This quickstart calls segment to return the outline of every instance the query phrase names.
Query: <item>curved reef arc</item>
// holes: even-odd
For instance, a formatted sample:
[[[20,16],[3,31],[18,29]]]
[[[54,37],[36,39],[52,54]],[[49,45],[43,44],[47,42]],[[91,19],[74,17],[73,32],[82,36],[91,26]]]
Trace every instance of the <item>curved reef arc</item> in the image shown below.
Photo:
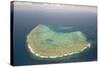
[[[87,42],[87,38],[85,37],[81,31],[75,31],[68,33],[67,32],[65,33],[56,32],[52,31],[49,27],[41,24],[40,24],[32,30],[27,36],[27,41],[28,47],[31,53],[38,57],[43,58],[54,58],[67,56],[79,53],[83,51],[91,46],[90,43]]]

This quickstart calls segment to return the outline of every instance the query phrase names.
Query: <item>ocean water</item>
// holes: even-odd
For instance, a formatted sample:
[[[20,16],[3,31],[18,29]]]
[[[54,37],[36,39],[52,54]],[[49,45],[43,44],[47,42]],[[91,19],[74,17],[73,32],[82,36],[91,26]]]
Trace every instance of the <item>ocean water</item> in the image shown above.
[[[37,3],[18,2],[14,2],[14,8],[13,13],[14,11],[14,16],[13,27],[14,25],[13,33],[14,37],[13,35],[13,48],[11,49],[14,49],[14,65],[26,65],[43,64],[59,63],[74,62],[89,61],[93,61],[97,60],[97,8],[98,7],[94,6],[89,7],[91,6],[72,5],[62,5],[58,6],[54,4],[45,5],[40,3],[39,4]],[[63,31],[61,32],[66,32],[66,29],[59,29],[56,27],[70,27],[69,33],[71,31],[73,31],[78,30],[84,33],[87,38],[87,41],[91,43],[91,48],[87,49],[81,53],[70,56],[54,59],[39,59],[38,57],[32,56],[27,47],[27,45],[26,38],[30,31],[38,25],[39,24],[50,25],[54,27],[50,27],[55,31],[58,32]],[[74,28],[76,29],[71,29],[71,27]]]

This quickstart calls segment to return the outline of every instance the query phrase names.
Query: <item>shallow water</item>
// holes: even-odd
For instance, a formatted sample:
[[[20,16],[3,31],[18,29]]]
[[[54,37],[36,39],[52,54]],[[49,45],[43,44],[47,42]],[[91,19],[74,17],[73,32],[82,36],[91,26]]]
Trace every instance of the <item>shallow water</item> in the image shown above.
[[[40,64],[57,63],[72,62],[89,61],[93,61],[97,59],[97,28],[96,30],[97,24],[97,12],[96,7],[88,7],[88,10],[87,7],[76,6],[74,10],[70,10],[73,9],[72,6],[64,7],[61,9],[58,7],[53,7],[53,9],[52,9],[49,7],[47,7],[49,9],[45,9],[46,7],[40,7],[43,9],[37,8],[39,7],[27,4],[23,3],[17,4],[15,4],[14,9],[14,24],[13,22],[14,28],[14,32],[13,30],[14,36],[14,65],[23,65],[36,64]],[[84,33],[88,40],[91,44],[91,48],[86,50],[83,52],[79,54],[76,54],[74,55],[61,58],[53,59],[39,59],[36,57],[31,56],[31,55],[28,50],[27,47],[26,37],[32,29],[36,27],[38,24],[51,25],[52,25],[54,26],[53,30],[55,30],[57,32],[61,31],[66,32],[66,28],[65,30],[59,29],[57,30],[56,26],[57,27],[72,27],[76,28],[71,30],[74,31],[78,30]],[[82,8],[79,8],[80,7]],[[58,9],[55,9],[56,8]],[[81,10],[82,9],[84,10]],[[70,30],[69,31],[70,33]]]

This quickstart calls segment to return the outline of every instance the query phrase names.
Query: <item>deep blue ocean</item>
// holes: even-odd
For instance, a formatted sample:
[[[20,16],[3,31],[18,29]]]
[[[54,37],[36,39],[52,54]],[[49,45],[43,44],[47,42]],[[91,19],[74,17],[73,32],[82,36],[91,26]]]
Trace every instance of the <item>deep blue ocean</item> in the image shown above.
[[[15,46],[11,49],[14,49],[14,65],[26,65],[43,64],[59,63],[74,62],[89,61],[93,61],[97,60],[97,7],[93,6],[89,7],[91,6],[68,5],[64,5],[64,7],[60,7],[63,5],[57,6],[53,4],[52,6],[46,6],[48,5],[43,6],[43,4],[35,4],[21,2],[17,3],[15,1],[14,6],[14,23],[13,21],[14,28],[13,32],[14,34],[13,38],[14,38],[13,42],[14,42],[13,46]],[[87,38],[87,39],[91,44],[91,48],[87,49],[81,53],[70,56],[65,57],[61,58],[53,59],[46,59],[48,60],[42,59],[37,59],[37,58],[32,56],[28,50],[27,45],[26,38],[30,31],[38,25],[38,24],[51,25],[55,27],[73,27],[80,31],[84,33]],[[49,5],[51,5],[50,3]]]

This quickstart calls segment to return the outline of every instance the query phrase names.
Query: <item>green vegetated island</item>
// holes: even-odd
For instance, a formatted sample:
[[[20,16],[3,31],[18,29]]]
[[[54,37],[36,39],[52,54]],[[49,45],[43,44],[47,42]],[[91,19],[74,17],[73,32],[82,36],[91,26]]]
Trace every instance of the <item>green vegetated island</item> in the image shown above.
[[[59,33],[52,30],[47,26],[45,25],[40,24],[34,28],[27,36],[27,44],[29,49],[32,54],[41,58],[55,58],[62,57],[75,54],[79,53],[83,51],[91,46],[89,42],[88,43],[86,38],[81,31],[65,32],[66,33],[59,32]]]

